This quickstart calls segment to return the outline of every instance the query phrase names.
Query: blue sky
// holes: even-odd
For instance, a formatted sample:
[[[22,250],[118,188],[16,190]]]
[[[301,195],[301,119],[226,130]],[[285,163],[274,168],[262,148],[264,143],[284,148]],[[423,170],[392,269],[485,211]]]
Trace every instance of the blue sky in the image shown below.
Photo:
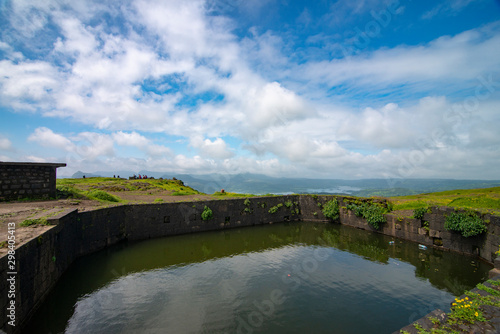
[[[379,1],[206,0],[54,1],[0,0],[0,161],[66,162],[68,166],[59,170],[59,176],[70,176],[76,171],[161,171],[171,175],[182,173],[263,173],[271,176],[329,178],[421,178],[500,179],[500,2],[487,0]]]

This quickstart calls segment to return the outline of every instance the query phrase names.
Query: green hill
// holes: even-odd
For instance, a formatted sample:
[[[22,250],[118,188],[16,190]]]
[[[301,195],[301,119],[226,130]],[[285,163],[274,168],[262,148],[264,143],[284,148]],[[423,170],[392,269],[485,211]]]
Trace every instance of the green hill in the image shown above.
[[[494,188],[474,189],[461,189],[415,195],[395,197],[391,197],[390,199],[394,204],[394,211],[401,210],[411,210],[424,207],[433,206],[446,206],[460,208],[467,208],[479,211],[485,213],[492,213],[500,216],[500,187],[492,187]]]

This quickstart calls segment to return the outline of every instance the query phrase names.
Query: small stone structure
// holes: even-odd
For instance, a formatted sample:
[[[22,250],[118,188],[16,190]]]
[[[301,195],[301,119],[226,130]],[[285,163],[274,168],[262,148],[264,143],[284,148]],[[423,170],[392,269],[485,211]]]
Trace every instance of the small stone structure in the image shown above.
[[[15,200],[23,198],[29,198],[34,199],[38,198],[43,199],[55,198],[56,194],[56,169],[59,167],[65,167],[66,163],[41,163],[19,162],[0,162],[0,201],[4,201]]]

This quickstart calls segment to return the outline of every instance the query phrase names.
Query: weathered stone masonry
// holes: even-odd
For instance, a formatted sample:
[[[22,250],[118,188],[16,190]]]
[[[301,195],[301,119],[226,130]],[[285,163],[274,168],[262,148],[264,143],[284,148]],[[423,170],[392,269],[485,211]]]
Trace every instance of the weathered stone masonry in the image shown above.
[[[0,201],[4,201],[15,200],[23,198],[44,199],[55,198],[56,194],[56,169],[67,165],[63,163],[35,163],[13,162],[0,162]]]
[[[20,247],[16,251],[17,278],[16,283],[16,329],[7,325],[6,309],[8,301],[7,297],[7,284],[0,284],[0,328],[8,333],[22,332],[22,326],[33,314],[61,276],[76,258],[99,250],[123,240],[137,240],[205,231],[265,224],[284,221],[311,221],[328,222],[321,211],[321,207],[334,197],[330,196],[292,195],[243,199],[132,205],[127,205],[82,212],[70,210],[48,220],[55,226],[43,234]],[[421,243],[432,247],[439,239],[442,243],[441,248],[477,255],[489,262],[493,261],[500,237],[500,217],[488,216],[488,233],[474,238],[465,238],[444,229],[444,215],[454,209],[436,208],[424,217],[429,223],[429,229],[422,228],[422,223],[415,219],[407,219],[399,220],[395,215],[386,214],[387,220],[380,231],[375,231],[363,218],[357,217],[351,212],[341,207],[340,223],[351,226]],[[7,256],[0,258],[0,279],[5,283],[7,270]],[[213,218],[205,222],[200,216],[206,205],[213,211]],[[344,207],[344,197],[337,197],[340,206]],[[275,207],[274,213],[268,211]]]

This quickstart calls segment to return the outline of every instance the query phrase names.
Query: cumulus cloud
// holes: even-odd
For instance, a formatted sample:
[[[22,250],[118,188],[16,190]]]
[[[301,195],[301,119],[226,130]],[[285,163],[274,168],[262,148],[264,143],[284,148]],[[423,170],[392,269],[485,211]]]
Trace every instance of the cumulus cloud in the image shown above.
[[[0,150],[6,150],[4,151],[11,150],[12,148],[12,142],[7,138],[5,138],[0,135]]]
[[[66,151],[72,151],[75,149],[75,145],[67,138],[60,134],[54,133],[52,130],[45,127],[39,127],[28,137],[28,141],[30,141],[42,146],[47,147],[60,149]]]
[[[357,56],[350,57],[349,59],[313,62],[308,63],[300,67],[304,79],[319,84],[326,84],[330,86],[344,85],[368,88],[379,91],[399,85],[413,83],[408,88],[412,93],[416,90],[427,90],[435,88],[439,91],[443,91],[442,83],[446,83],[455,89],[455,82],[474,81],[480,75],[498,70],[500,66],[494,54],[500,52],[500,36],[498,32],[500,25],[496,23],[485,27],[463,32],[455,36],[444,36],[425,45],[411,46],[400,46],[390,49],[383,49]]]
[[[205,139],[204,141],[202,137],[193,137],[190,142],[193,147],[197,148],[202,156],[207,158],[214,159],[226,159],[230,158],[234,156],[234,154],[229,148],[224,140],[220,138],[216,138],[215,140]]]
[[[131,146],[136,147],[148,153],[148,155],[157,157],[166,155],[168,156],[172,155],[172,151],[167,147],[155,144],[149,139],[135,132],[128,133],[120,131],[112,134],[112,136],[116,144],[123,146]]]
[[[28,138],[30,143],[61,150],[73,164],[86,163],[97,166],[125,166],[186,172],[211,172],[220,170],[264,172],[270,174],[377,177],[410,161],[414,175],[429,175],[431,170],[450,171],[445,162],[457,164],[466,152],[473,161],[487,163],[486,146],[492,153],[498,148],[498,78],[490,76],[500,71],[500,22],[494,23],[420,44],[365,50],[345,58],[332,58],[329,49],[321,50],[322,57],[303,58],[285,53],[288,43],[275,32],[251,28],[243,37],[236,34],[238,23],[214,11],[213,3],[200,0],[186,1],[135,0],[122,3],[85,1],[20,1],[12,2],[8,28],[1,33],[0,49],[4,56],[0,63],[0,104],[15,112],[33,112],[51,118],[70,120],[86,127],[78,133],[57,133],[47,127],[38,127]],[[346,22],[345,13],[364,14],[385,8],[390,2],[367,0],[360,2],[338,1],[322,19],[332,18]],[[471,0],[455,0],[448,7],[457,11],[467,6]],[[182,140],[182,153],[160,144]],[[414,149],[425,155],[426,165],[415,165]],[[480,77],[491,84],[481,86],[481,95],[473,94]],[[10,149],[14,144],[0,136],[0,149]],[[480,166],[464,164],[463,173],[481,170]],[[473,100],[458,99],[469,86]],[[139,150],[138,156],[122,157],[121,153]],[[297,50],[298,53],[315,54],[317,49]],[[244,8],[248,3],[240,1],[235,8]],[[306,44],[322,38],[327,35],[310,38]],[[229,147],[234,142],[242,143],[240,147]],[[189,147],[196,152],[190,157]],[[161,141],[152,138],[169,138]],[[103,19],[110,16],[117,20]]]

